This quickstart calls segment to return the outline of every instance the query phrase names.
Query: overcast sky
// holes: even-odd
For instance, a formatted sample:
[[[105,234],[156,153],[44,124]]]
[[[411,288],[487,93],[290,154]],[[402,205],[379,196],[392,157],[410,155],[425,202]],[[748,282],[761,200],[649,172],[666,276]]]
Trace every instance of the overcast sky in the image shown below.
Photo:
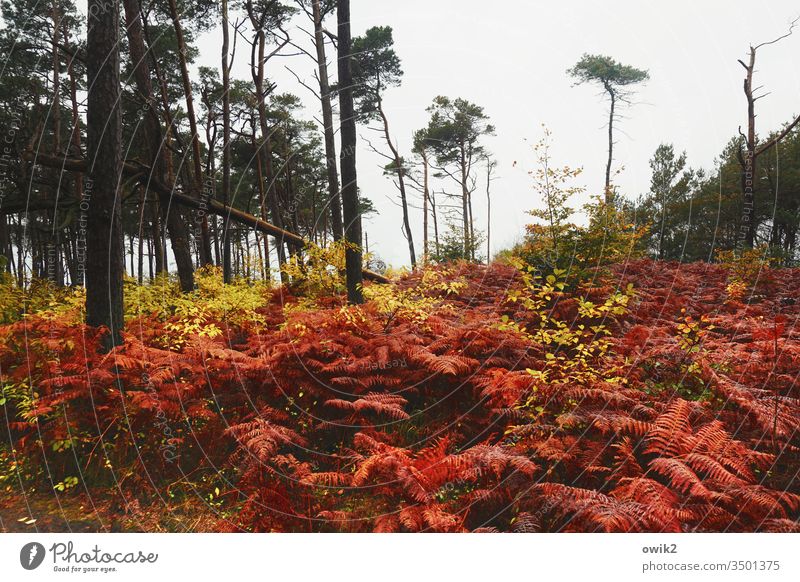
[[[352,0],[353,35],[357,35],[374,25],[391,25],[405,74],[402,86],[386,92],[385,106],[401,152],[409,153],[412,132],[427,124],[426,108],[436,95],[462,97],[484,107],[498,133],[485,141],[498,162],[497,179],[492,186],[492,214],[493,252],[519,239],[529,218],[525,211],[539,205],[527,174],[533,163],[531,145],[541,137],[541,123],[552,130],[554,163],[585,168],[579,182],[595,194],[602,190],[606,152],[606,105],[594,87],[576,87],[564,72],[586,52],[606,54],[624,63],[649,70],[652,80],[638,92],[637,104],[626,112],[617,135],[615,168],[625,167],[617,181],[624,195],[634,197],[648,190],[650,175],[648,160],[660,142],[670,142],[687,151],[690,165],[712,169],[715,157],[746,120],[742,89],[743,71],[736,59],[745,58],[748,46],[785,34],[790,21],[800,14],[800,5],[793,1],[683,0],[667,2],[573,0],[558,2],[503,0],[488,3],[481,0]],[[756,82],[772,93],[758,103],[758,127],[764,132],[776,128],[800,111],[800,28],[793,37],[759,51]],[[408,263],[407,247],[400,230],[401,219],[396,190],[380,169],[381,159],[366,150],[362,142],[359,158],[359,185],[363,196],[370,198],[381,213],[365,222],[371,249],[392,265]],[[278,92],[292,92],[304,98],[308,118],[318,114],[319,102],[284,69],[286,65],[313,84],[314,63],[304,57],[271,61],[269,75],[279,83]],[[199,64],[218,67],[221,34],[217,31],[201,37]],[[476,224],[485,230],[485,192],[481,186],[475,197]],[[422,219],[419,210],[411,217],[417,249],[421,253]],[[239,49],[237,76],[248,79],[245,50]],[[375,139],[367,129],[360,127],[360,134]],[[335,31],[335,17],[326,26]]]

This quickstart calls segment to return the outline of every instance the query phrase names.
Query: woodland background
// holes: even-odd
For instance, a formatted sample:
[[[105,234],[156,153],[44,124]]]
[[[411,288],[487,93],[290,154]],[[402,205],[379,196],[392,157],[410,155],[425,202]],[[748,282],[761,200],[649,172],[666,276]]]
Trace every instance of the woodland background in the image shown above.
[[[636,114],[636,96],[651,74],[604,55],[585,53],[563,77],[598,90],[607,126],[603,187],[587,192],[579,169],[553,159],[554,135],[544,126],[532,146],[532,211],[518,244],[500,250],[491,227],[499,161],[486,144],[498,131],[484,107],[456,95],[434,98],[424,127],[396,127],[383,98],[404,79],[391,28],[381,22],[353,38],[349,1],[97,1],[81,12],[69,1],[4,0],[2,6],[2,181],[0,185],[0,408],[5,416],[0,461],[0,527],[44,530],[257,531],[797,531],[800,514],[798,357],[798,226],[800,222],[800,118],[788,115],[782,127],[760,127],[759,65],[771,46],[796,42],[795,21],[766,42],[743,47],[742,125],[720,153],[713,169],[691,168],[682,150],[666,141],[652,154],[650,191],[640,195],[621,191],[616,146],[623,116]],[[362,219],[376,211],[369,194],[359,191],[357,153],[365,145],[380,159],[393,195],[408,268],[392,268],[372,252]],[[317,99],[318,113],[309,117],[300,97],[282,91],[271,70],[286,52],[305,58],[315,74],[298,80]],[[193,66],[199,52],[219,51],[219,68]],[[221,30],[221,47],[201,46],[196,40],[211,28]],[[250,78],[232,77],[233,61],[245,64]]]

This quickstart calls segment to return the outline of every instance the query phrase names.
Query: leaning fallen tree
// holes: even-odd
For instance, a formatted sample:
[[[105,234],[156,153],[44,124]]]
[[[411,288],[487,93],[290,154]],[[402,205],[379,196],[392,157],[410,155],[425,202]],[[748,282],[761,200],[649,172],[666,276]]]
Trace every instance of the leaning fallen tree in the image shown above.
[[[277,238],[281,242],[287,242],[305,246],[308,242],[303,237],[274,225],[253,215],[221,203],[213,199],[199,199],[185,194],[155,178],[152,170],[149,166],[136,162],[126,161],[123,166],[123,175],[127,178],[138,181],[143,187],[172,202],[201,211],[223,217]],[[23,160],[47,167],[78,173],[85,173],[87,166],[86,159],[63,157],[25,151],[22,156]],[[37,201],[3,206],[3,213],[18,212],[43,208],[49,202]],[[368,280],[380,283],[389,283],[389,278],[364,268],[363,277]],[[58,201],[59,206],[77,205],[79,201]],[[49,207],[56,203],[52,202]]]

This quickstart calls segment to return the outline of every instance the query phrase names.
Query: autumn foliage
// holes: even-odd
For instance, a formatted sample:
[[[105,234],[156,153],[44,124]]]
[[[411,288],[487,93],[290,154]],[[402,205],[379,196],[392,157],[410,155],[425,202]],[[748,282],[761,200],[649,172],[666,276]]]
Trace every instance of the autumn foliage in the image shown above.
[[[8,444],[0,458],[0,485],[7,495],[21,496],[20,487],[42,494],[116,500],[111,506],[122,516],[136,507],[173,507],[192,497],[212,529],[227,531],[555,532],[797,531],[800,514],[800,391],[795,382],[800,363],[800,270],[764,270],[745,285],[731,286],[731,269],[720,265],[663,263],[641,260],[616,265],[587,283],[565,285],[562,272],[543,276],[519,266],[459,264],[426,268],[388,285],[366,287],[367,304],[348,308],[338,293],[295,295],[296,290],[241,287],[231,292],[210,283],[186,301],[146,292],[130,307],[124,346],[109,354],[99,353],[97,336],[66,309],[37,312],[0,326],[0,378]]]

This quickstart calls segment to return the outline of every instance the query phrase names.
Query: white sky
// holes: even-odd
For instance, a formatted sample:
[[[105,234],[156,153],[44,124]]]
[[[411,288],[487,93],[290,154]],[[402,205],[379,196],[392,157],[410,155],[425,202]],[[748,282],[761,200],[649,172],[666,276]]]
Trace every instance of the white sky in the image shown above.
[[[498,134],[485,142],[498,161],[497,179],[493,184],[492,209],[493,253],[519,239],[529,218],[525,211],[537,205],[527,173],[533,162],[530,144],[540,139],[542,122],[553,131],[553,162],[586,169],[579,181],[595,194],[602,190],[606,152],[606,105],[594,87],[574,87],[565,72],[584,52],[606,54],[624,63],[650,70],[651,80],[639,93],[638,104],[628,111],[617,135],[615,168],[626,167],[617,181],[624,195],[633,197],[648,190],[650,175],[648,160],[660,142],[670,142],[687,151],[690,165],[712,168],[715,156],[746,120],[742,88],[743,70],[736,60],[745,57],[749,45],[785,34],[789,22],[800,14],[800,6],[794,1],[680,0],[669,2],[572,0],[559,2],[500,0],[489,3],[482,0],[352,0],[353,35],[358,35],[373,25],[390,25],[394,28],[395,46],[405,72],[402,86],[388,91],[384,103],[400,150],[408,155],[413,131],[427,124],[426,108],[437,94],[465,98],[484,107]],[[756,82],[772,93],[758,103],[758,125],[764,134],[800,111],[800,77],[797,58],[800,53],[800,27],[791,38],[760,50]],[[359,184],[363,196],[369,197],[381,213],[365,222],[371,249],[391,265],[408,263],[407,245],[401,234],[401,215],[394,186],[382,173],[383,160],[368,151],[362,140],[359,155]],[[305,57],[270,61],[269,77],[279,83],[277,92],[292,92],[305,99],[308,117],[319,116],[319,102],[283,68],[286,64],[313,86],[315,64]],[[218,29],[200,38],[198,64],[219,67],[221,35]],[[234,75],[248,80],[249,49],[240,43]],[[485,229],[485,194],[482,186],[475,196],[475,223]],[[414,211],[412,221],[417,251],[422,252],[422,211]],[[360,127],[360,133],[378,142],[374,133]],[[304,14],[296,23],[308,27]],[[335,32],[335,17],[326,24]],[[296,30],[297,40],[306,37]]]

